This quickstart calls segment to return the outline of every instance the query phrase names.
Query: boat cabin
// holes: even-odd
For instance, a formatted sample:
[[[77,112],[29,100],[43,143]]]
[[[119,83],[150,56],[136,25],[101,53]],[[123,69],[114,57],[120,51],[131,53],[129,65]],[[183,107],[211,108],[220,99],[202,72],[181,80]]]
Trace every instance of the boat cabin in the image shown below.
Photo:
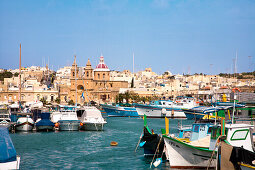
[[[211,131],[213,124],[207,123],[195,123],[193,124],[192,125],[192,132],[190,137],[190,141],[193,141],[204,138],[205,137],[210,135],[211,133]]]
[[[243,148],[252,152],[254,152],[252,136],[252,130],[254,127],[253,125],[243,124],[226,124],[225,127],[225,132],[223,129],[223,132],[220,125],[216,125],[212,127],[211,135],[210,150],[213,150],[217,141],[218,137],[222,134],[222,135],[226,135],[226,140],[230,145],[239,147],[243,147]]]

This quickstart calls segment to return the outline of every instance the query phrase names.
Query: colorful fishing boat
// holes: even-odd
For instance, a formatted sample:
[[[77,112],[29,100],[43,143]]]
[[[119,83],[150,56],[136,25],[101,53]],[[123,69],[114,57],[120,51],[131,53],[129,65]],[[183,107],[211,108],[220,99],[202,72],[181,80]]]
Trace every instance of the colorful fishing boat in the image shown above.
[[[216,164],[216,159],[217,147],[216,147],[218,143],[220,138],[226,134],[226,141],[230,144],[234,146],[242,147],[250,151],[253,151],[251,140],[252,139],[251,130],[253,126],[245,124],[227,124],[225,128],[223,123],[223,126],[217,125],[213,126],[212,128],[209,148],[195,146],[191,144],[182,141],[168,135],[163,135],[166,147],[166,155],[168,159],[170,164],[170,168],[188,168],[195,169],[215,168]]]

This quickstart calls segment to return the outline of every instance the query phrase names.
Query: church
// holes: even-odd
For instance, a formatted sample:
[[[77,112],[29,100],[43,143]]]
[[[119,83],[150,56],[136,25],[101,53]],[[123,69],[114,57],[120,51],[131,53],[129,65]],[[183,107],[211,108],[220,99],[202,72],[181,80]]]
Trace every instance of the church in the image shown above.
[[[111,81],[110,78],[110,70],[106,64],[104,62],[104,57],[102,56],[101,55],[99,64],[97,65],[95,69],[92,68],[90,60],[88,59],[86,66],[87,67],[80,67],[82,68],[77,67],[76,59],[75,59],[71,69],[71,88],[68,97],[75,102],[77,98],[77,103],[82,104],[90,101],[94,101],[100,103],[111,102],[115,102],[115,98],[118,93],[120,88],[127,88],[128,86],[128,82],[126,81]]]

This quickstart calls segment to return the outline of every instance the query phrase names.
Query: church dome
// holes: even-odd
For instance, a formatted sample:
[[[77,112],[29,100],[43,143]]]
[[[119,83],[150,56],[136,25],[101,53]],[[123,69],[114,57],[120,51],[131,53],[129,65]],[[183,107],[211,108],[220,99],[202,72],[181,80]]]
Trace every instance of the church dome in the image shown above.
[[[100,58],[100,61],[98,65],[97,65],[95,70],[93,71],[110,71],[108,67],[104,62],[104,58],[102,55]]]

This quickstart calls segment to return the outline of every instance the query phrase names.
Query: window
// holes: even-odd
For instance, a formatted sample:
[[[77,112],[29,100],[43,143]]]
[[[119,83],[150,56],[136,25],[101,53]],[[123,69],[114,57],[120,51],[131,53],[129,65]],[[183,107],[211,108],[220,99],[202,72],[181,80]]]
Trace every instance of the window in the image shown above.
[[[199,125],[195,125],[194,128],[194,132],[198,132],[199,130]]]
[[[233,134],[230,140],[245,140],[248,134],[249,130],[247,129],[244,129],[240,130],[236,130]]]
[[[87,77],[89,77],[89,72],[87,70]]]
[[[53,103],[54,99],[54,95],[51,95],[51,100]]]
[[[100,79],[100,74],[98,72],[98,79]]]
[[[75,74],[73,71],[73,76],[74,78]]]
[[[105,74],[103,74],[103,80],[105,78]]]

